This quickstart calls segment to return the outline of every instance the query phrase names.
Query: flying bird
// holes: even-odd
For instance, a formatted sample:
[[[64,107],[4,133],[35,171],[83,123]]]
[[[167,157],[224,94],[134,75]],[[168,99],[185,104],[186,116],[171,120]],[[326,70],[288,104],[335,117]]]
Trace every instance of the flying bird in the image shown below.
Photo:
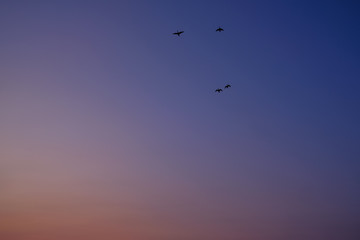
[[[223,91],[223,90],[219,88],[214,91],[219,93]]]
[[[172,34],[180,36],[180,34],[181,34],[185,31],[178,31]]]
[[[231,87],[230,83],[229,85],[228,83],[224,88],[226,89]]]
[[[215,30],[218,32],[224,31],[224,28],[223,30],[220,26],[219,28]]]

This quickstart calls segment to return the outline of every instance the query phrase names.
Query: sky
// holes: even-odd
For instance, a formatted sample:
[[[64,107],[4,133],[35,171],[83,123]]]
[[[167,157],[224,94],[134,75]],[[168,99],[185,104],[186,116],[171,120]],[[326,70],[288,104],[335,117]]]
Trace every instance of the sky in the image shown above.
[[[360,239],[360,125],[360,67],[360,4],[355,1],[92,1],[2,1],[0,8],[0,240],[113,240],[216,240],[317,240]],[[233,86],[220,93],[213,92],[227,84]],[[179,37],[171,33],[178,30],[185,32]],[[220,33],[215,31],[220,25],[225,31]]]

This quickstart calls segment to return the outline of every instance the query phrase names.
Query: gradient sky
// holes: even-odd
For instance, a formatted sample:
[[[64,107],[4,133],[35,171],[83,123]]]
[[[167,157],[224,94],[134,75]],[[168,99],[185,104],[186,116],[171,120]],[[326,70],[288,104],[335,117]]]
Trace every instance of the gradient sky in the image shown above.
[[[0,240],[96,240],[100,239],[143,240],[354,240],[360,239],[360,46],[360,4],[355,1],[50,1],[2,1],[0,8]],[[219,94],[213,91],[229,83],[232,87]],[[181,37],[171,35],[177,30],[185,31]],[[221,33],[214,32],[219,25],[226,30]]]

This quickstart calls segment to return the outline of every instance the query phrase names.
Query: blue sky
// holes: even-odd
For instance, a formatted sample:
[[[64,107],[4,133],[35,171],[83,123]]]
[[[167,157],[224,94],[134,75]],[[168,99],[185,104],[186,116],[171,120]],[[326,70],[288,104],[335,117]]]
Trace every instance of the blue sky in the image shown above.
[[[5,195],[0,201],[9,222],[0,226],[0,235],[7,239],[82,239],[119,238],[127,240],[148,239],[265,239],[355,239],[359,237],[357,223],[360,213],[360,162],[359,92],[360,34],[359,4],[353,1],[66,1],[2,1],[0,11],[0,26],[3,36],[0,40],[0,132],[0,166]],[[213,91],[227,84],[233,85],[219,94]],[[185,31],[179,38],[171,33],[178,30]],[[226,31],[219,33],[215,31],[220,25]]]

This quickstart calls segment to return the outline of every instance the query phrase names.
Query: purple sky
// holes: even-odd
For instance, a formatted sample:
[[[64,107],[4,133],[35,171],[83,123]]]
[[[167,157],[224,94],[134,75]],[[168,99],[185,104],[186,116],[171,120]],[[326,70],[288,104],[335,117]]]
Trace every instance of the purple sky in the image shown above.
[[[264,240],[317,240],[360,239],[360,126],[360,67],[360,5],[354,1],[150,1],[1,1],[0,9],[0,240],[96,240],[100,239],[145,240]],[[223,88],[227,83],[233,86],[219,94],[213,92],[217,88]],[[184,30],[180,38],[171,34],[178,30]],[[220,25],[226,31],[214,32]]]

